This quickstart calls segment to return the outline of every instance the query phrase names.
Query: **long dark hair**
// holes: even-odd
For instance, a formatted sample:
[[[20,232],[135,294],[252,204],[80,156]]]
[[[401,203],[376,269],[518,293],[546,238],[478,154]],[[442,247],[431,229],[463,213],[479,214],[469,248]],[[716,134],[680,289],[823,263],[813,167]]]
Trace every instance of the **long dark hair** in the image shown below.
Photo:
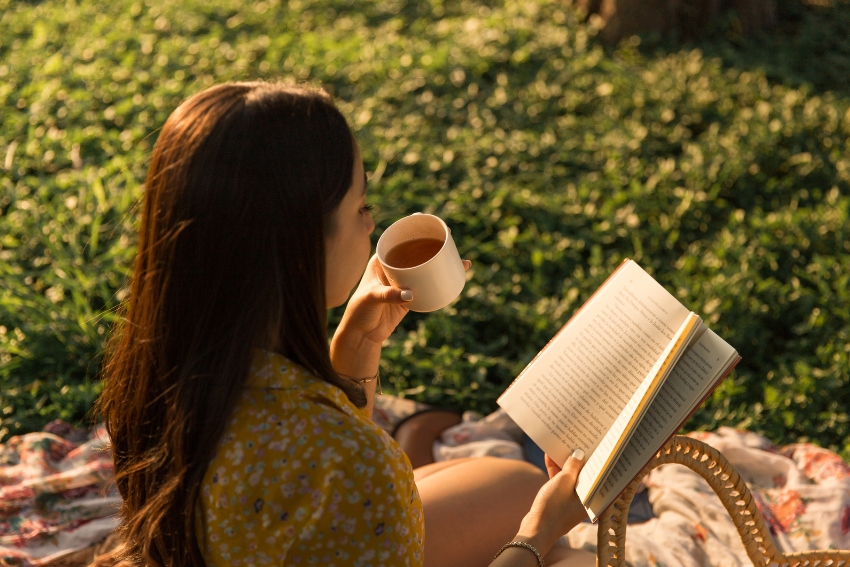
[[[345,119],[323,91],[255,81],[214,86],[186,100],[169,116],[156,142],[146,183],[137,255],[124,320],[116,330],[104,369],[105,385],[99,404],[113,445],[116,482],[122,496],[123,560],[155,566],[199,566],[204,564],[195,532],[195,509],[203,476],[249,372],[253,348],[274,348],[340,389],[359,407],[366,405],[363,388],[335,374],[329,357],[326,316],[324,243],[333,213],[351,185],[355,143]]]

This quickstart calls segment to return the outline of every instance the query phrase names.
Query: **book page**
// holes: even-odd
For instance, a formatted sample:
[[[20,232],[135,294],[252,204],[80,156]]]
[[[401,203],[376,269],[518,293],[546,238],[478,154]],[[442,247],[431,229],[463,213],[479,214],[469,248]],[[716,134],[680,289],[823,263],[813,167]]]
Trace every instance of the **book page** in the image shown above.
[[[498,403],[533,440],[559,464],[563,464],[574,449],[581,448],[590,456],[690,313],[677,300],[634,262],[628,260],[561,330],[499,399]]]
[[[613,501],[664,443],[681,425],[715,385],[738,359],[736,351],[711,330],[706,329],[700,338],[686,350],[653,401],[600,488],[586,505],[591,519],[595,519]]]
[[[706,327],[700,318],[691,312],[674,338],[633,395],[619,416],[600,442],[598,448],[588,459],[579,476],[575,491],[584,503],[591,500],[611,465],[615,462],[659,391],[662,384],[673,370],[679,359],[696,337],[705,331]]]

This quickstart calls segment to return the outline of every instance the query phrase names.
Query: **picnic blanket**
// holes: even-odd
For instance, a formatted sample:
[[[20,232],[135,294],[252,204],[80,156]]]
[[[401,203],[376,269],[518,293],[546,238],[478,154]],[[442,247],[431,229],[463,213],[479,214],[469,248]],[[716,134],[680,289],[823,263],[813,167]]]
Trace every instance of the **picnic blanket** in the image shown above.
[[[103,541],[114,530],[120,498],[112,481],[112,461],[103,427],[85,431],[55,421],[42,431],[13,437],[0,446],[0,565],[65,567],[86,565],[103,546]],[[850,467],[836,454],[810,444],[795,444],[779,447],[753,433],[722,428],[715,432],[690,434],[720,450],[747,481],[779,547],[784,551],[850,547]],[[730,518],[705,481],[684,467],[669,465],[654,470],[645,481],[654,518],[628,527],[627,562],[633,566],[733,566],[750,564]],[[487,416],[466,412],[461,423],[445,431],[433,448],[436,460],[485,455],[524,459],[521,431],[502,411]],[[380,396],[374,414],[375,423],[390,432],[400,420],[429,406],[390,396]],[[595,550],[596,526],[586,522],[564,537],[572,546]]]
[[[115,515],[122,501],[113,482],[113,464],[107,436],[102,426],[86,432],[59,421],[48,424],[42,431],[13,437],[0,446],[0,565],[22,566],[88,564],[98,546],[117,526]]]
[[[717,449],[745,480],[779,550],[785,552],[819,549],[850,549],[850,467],[835,453],[811,444],[799,443],[777,447],[763,437],[754,433],[722,427],[715,432],[699,432],[688,434]],[[703,478],[684,466],[666,464],[651,471],[644,481],[655,517],[644,523],[629,526],[627,531],[626,562],[635,566],[726,567],[752,565],[732,521],[719,499]],[[596,526],[582,524],[568,534],[570,546],[596,550]]]

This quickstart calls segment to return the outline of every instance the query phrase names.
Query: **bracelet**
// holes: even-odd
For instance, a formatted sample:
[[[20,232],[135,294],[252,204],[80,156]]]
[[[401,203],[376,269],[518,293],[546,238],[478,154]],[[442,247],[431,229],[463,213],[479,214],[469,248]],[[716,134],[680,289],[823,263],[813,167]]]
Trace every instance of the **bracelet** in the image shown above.
[[[534,553],[537,559],[538,567],[545,567],[544,562],[538,550],[533,546],[525,542],[519,541],[511,541],[502,546],[502,547],[497,553],[494,557],[494,560],[506,549],[509,547],[522,547],[527,549]]]
[[[382,391],[380,381],[380,368],[374,376],[369,377],[365,378],[357,378],[343,374],[337,373],[340,377],[349,379],[361,385],[377,380],[376,388],[377,394],[382,394]]]

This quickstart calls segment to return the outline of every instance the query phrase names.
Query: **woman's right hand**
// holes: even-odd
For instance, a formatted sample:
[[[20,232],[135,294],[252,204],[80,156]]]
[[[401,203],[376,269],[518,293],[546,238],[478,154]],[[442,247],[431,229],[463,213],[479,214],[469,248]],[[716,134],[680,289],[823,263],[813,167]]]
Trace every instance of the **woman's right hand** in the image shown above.
[[[577,449],[568,459],[562,469],[546,454],[545,461],[550,480],[541,487],[529,511],[523,519],[516,539],[535,545],[544,556],[559,537],[567,533],[587,517],[587,513],[575,491],[578,476],[584,464],[584,453]]]

